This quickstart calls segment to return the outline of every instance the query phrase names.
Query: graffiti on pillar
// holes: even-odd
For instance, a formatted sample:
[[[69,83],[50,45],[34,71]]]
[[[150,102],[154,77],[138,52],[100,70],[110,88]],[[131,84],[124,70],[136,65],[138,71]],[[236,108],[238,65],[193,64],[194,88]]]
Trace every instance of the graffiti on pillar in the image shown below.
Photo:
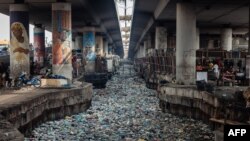
[[[96,57],[95,50],[95,37],[94,32],[86,32],[84,33],[83,34],[83,52],[84,52],[83,54],[87,61],[94,61]]]
[[[34,62],[36,62],[40,64],[42,66],[43,66],[45,54],[45,45],[44,36],[44,32],[36,32],[38,33],[34,33]]]
[[[71,64],[71,58],[72,54],[71,41],[72,34],[71,33],[71,11],[65,11],[57,10],[59,11],[54,11],[52,12],[53,22],[53,51],[52,49],[53,57],[53,64],[61,65],[62,64]]]
[[[14,22],[11,24],[10,31],[11,29],[10,47],[10,64],[11,74],[15,79],[21,72],[25,72],[29,74],[29,40],[28,36],[27,31],[22,23],[18,22]]]

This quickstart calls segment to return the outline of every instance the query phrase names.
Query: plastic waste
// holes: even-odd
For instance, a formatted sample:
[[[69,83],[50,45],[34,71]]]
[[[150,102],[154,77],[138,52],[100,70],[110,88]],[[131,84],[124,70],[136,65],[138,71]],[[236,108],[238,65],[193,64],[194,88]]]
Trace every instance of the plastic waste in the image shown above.
[[[47,122],[34,129],[32,133],[33,139],[40,140],[63,140],[86,141],[144,141],[187,140],[185,141],[198,140],[207,141],[214,140],[214,135],[207,125],[199,121],[188,118],[175,116],[169,113],[164,113],[159,107],[159,101],[156,95],[156,91],[154,90],[147,89],[143,80],[136,76],[134,71],[129,69],[132,67],[126,65],[124,71],[122,67],[117,75],[113,76],[111,80],[107,82],[107,87],[104,89],[94,89],[94,92],[92,100],[92,105],[87,111],[76,115],[68,116],[60,120]],[[27,136],[26,141],[30,140]]]

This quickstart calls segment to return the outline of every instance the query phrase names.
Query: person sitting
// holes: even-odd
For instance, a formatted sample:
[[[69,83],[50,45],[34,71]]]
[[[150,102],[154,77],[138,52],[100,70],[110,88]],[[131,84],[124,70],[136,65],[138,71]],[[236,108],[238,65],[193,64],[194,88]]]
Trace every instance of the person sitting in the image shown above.
[[[196,71],[202,71],[202,69],[203,69],[201,64],[199,62],[196,67]]]
[[[232,66],[230,69],[225,70],[223,74],[222,73],[222,78],[223,82],[230,82],[234,83],[235,79],[235,72]]]
[[[219,85],[219,81],[218,83],[219,79],[220,73],[218,64],[216,62],[213,66],[213,69],[215,76],[217,84],[217,87]]]
[[[214,64],[213,64],[211,60],[208,65],[209,69],[213,69]]]
[[[213,70],[215,74],[216,79],[220,78],[219,77],[219,67],[217,63],[215,63],[212,68],[213,68]]]

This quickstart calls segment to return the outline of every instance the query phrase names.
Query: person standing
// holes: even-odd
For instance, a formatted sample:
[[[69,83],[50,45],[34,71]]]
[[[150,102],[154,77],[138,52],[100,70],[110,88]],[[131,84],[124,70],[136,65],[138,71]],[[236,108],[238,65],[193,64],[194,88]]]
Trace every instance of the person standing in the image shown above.
[[[219,67],[217,63],[216,62],[213,66],[213,70],[216,78],[217,84],[218,87],[219,75],[220,75],[219,72]]]

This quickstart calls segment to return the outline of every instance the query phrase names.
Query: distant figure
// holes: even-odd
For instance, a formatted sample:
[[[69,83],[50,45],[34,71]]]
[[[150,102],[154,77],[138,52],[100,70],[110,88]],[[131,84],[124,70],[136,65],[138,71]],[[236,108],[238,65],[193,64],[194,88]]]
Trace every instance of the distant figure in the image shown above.
[[[199,62],[196,67],[197,72],[198,71],[202,71],[202,69],[203,69],[201,64]]]
[[[213,64],[211,60],[208,65],[209,67],[209,69],[213,69]]]
[[[215,74],[216,79],[218,80],[219,78],[219,67],[216,62],[213,66],[213,70]]]

